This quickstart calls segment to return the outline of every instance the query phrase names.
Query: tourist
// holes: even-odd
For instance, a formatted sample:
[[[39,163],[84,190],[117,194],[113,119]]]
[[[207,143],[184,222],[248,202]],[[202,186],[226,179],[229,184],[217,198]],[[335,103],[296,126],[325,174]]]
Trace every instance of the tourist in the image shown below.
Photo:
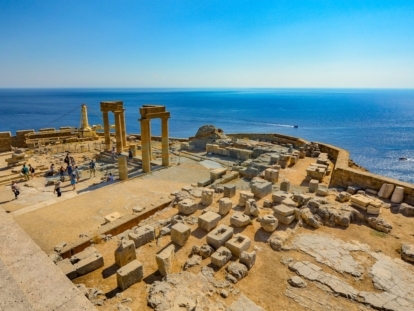
[[[90,179],[92,176],[92,172],[95,178],[95,167],[96,165],[93,159],[92,159],[90,163],[89,164]]]
[[[133,154],[131,149],[129,149],[128,153],[128,157],[129,161],[132,161],[133,159]]]
[[[47,173],[48,176],[53,176],[55,171],[54,166],[54,164],[52,163],[48,172]]]
[[[21,171],[21,172],[24,177],[26,181],[28,181],[30,177],[29,176],[29,170],[24,163]]]
[[[31,164],[28,165],[29,172],[32,178],[34,178],[35,169],[31,166]]]
[[[71,156],[69,157],[70,163],[70,165],[73,167],[77,166],[76,165],[76,163],[73,157]]]
[[[76,165],[73,171],[73,173],[74,173],[76,177],[77,183],[79,183],[80,177],[80,171],[79,171],[77,166]]]
[[[68,164],[66,165],[68,166],[70,164],[69,153],[68,151],[67,154],[64,160],[64,163]]]
[[[108,177],[107,178],[108,183],[109,182],[114,181],[114,177],[113,177],[112,173],[109,173]]]
[[[68,176],[70,177],[71,176],[73,172],[73,168],[72,165],[69,164],[67,167]]]
[[[62,165],[59,170],[60,178],[61,181],[63,182],[65,180],[64,176],[65,170]]]
[[[20,189],[17,185],[16,181],[13,181],[12,184],[11,188],[15,196],[15,199],[18,199],[18,195],[21,193],[19,191]]]
[[[113,147],[112,150],[111,154],[112,160],[115,160],[115,147]]]
[[[54,191],[53,193],[57,192],[55,193],[57,193],[57,197],[60,197],[61,195],[61,191],[60,189],[61,185],[61,181],[57,181],[57,183],[55,185]]]
[[[73,187],[73,189],[71,190],[75,190],[76,179],[76,175],[73,171],[70,176],[70,183]]]

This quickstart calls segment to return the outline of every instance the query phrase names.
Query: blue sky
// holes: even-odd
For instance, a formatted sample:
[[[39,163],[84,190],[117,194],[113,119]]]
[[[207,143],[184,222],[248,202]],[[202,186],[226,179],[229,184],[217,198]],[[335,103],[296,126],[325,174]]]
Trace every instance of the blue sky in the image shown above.
[[[307,87],[414,88],[414,1],[353,1],[326,0],[314,1],[227,1],[203,0],[129,1],[125,0],[109,1],[50,1],[0,0],[0,87]]]

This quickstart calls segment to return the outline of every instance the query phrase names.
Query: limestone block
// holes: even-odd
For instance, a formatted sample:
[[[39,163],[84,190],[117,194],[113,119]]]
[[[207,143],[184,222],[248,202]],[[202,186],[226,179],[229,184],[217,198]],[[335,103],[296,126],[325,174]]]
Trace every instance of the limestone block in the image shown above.
[[[256,251],[251,252],[249,253],[245,251],[244,250],[241,254],[239,261],[242,265],[243,264],[250,270],[255,263],[256,259]]]
[[[171,241],[181,246],[184,246],[190,236],[191,232],[191,230],[188,226],[181,223],[177,223],[171,227]]]
[[[279,171],[271,168],[269,168],[264,171],[264,179],[272,183],[276,183],[278,181],[279,175]]]
[[[275,231],[278,225],[278,220],[275,216],[271,215],[265,215],[259,220],[260,222],[261,227],[267,232],[271,232]]]
[[[317,190],[316,191],[316,195],[321,196],[328,196],[329,194],[328,189],[324,187],[319,186]]]
[[[201,257],[205,259],[206,258],[210,257],[214,252],[214,248],[207,244],[203,244],[200,248],[199,253]]]
[[[115,221],[117,219],[122,217],[124,215],[118,212],[113,212],[115,213],[112,213],[104,217],[105,221],[105,223],[109,223]]]
[[[132,232],[128,234],[129,239],[133,241],[135,245],[135,248],[139,248],[141,246],[146,244],[155,239],[155,228],[151,226],[147,225],[146,225],[136,229],[135,232]]]
[[[248,191],[240,191],[239,194],[239,201],[238,205],[241,207],[245,207],[246,203],[246,202],[248,199],[252,199],[254,198],[254,194]]]
[[[321,224],[317,218],[315,216],[310,210],[309,208],[303,208],[305,209],[301,210],[301,216],[304,221],[310,226],[316,229],[320,227],[321,225]]]
[[[232,202],[229,197],[225,197],[219,200],[219,209],[218,213],[223,216],[229,213],[229,212],[232,208]]]
[[[394,203],[402,203],[404,200],[404,188],[399,186],[397,186],[394,191],[391,198],[391,202]]]
[[[373,202],[373,199],[365,196],[364,195],[356,194],[357,195],[352,195],[350,199],[351,203],[356,203],[358,205],[365,207],[367,207],[372,200]]]
[[[186,215],[189,215],[194,213],[197,209],[197,204],[191,199],[185,199],[178,203],[178,209],[179,213]]]
[[[74,264],[78,276],[81,276],[100,268],[104,266],[104,260],[101,254],[99,253],[94,253],[94,254],[85,258]]]
[[[221,216],[214,212],[210,211],[208,212],[207,212],[198,217],[198,226],[207,231],[210,231],[217,226],[220,220],[221,220]]]
[[[272,193],[272,201],[278,204],[279,204],[286,198],[290,197],[291,195],[284,191],[279,191],[281,190]]]
[[[227,248],[223,246],[221,246],[221,247],[217,249],[217,251],[212,254],[211,257],[211,264],[219,268],[223,267],[232,257],[232,255],[231,251]]]
[[[255,199],[248,199],[246,203],[246,205],[245,209],[244,214],[250,216],[250,215],[255,217],[259,216],[259,210],[256,203]]]
[[[272,156],[271,154],[270,160],[270,164],[277,164],[280,158],[281,157],[277,154],[273,154]]]
[[[232,238],[225,243],[226,248],[228,248],[234,256],[239,257],[243,251],[247,251],[250,246],[251,242],[251,240],[246,236],[239,234],[237,234]]]
[[[413,263],[414,263],[414,245],[406,244],[402,244],[401,249],[401,259],[402,259],[408,262]]]
[[[366,218],[367,223],[373,228],[379,231],[383,232],[388,233],[392,230],[392,226],[388,223],[382,218],[378,217],[370,217]]]
[[[379,215],[381,212],[381,208],[375,207],[370,204],[369,206],[368,204],[367,210],[366,210],[368,214],[375,215]]]
[[[349,193],[352,195],[356,194],[359,189],[358,187],[350,186],[348,186],[347,191]]]
[[[294,215],[294,208],[286,206],[286,205],[281,204],[281,205],[274,206],[273,209],[275,213],[276,214],[284,216],[287,216]]]
[[[234,229],[231,227],[227,226],[223,224],[220,224],[220,225],[207,235],[206,239],[207,243],[216,249],[217,249],[224,245],[233,235]]]
[[[248,225],[252,222],[251,221],[250,217],[244,214],[240,213],[234,213],[230,219],[230,222],[233,226],[238,227],[243,227]]]
[[[159,271],[162,276],[165,276],[171,273],[171,271],[173,263],[174,258],[175,248],[174,244],[172,244],[160,251],[156,256],[156,260],[158,268]]]
[[[251,183],[251,191],[255,196],[259,198],[263,198],[264,197],[272,192],[272,183],[268,181],[264,180],[260,178],[254,178]]]
[[[210,171],[210,178],[212,182],[220,178],[226,173],[227,169],[225,168],[218,168]]]
[[[394,190],[394,186],[395,185],[391,184],[384,183],[381,188],[379,192],[378,191],[378,196],[381,198],[389,199],[391,196]]]
[[[128,288],[134,284],[141,281],[143,278],[143,267],[142,263],[136,260],[134,260],[129,263],[121,268],[117,271],[117,285],[120,289],[124,290]]]
[[[367,189],[364,191],[368,194],[373,195],[377,195],[378,193],[376,190],[372,189]]]
[[[202,190],[201,199],[201,203],[202,205],[207,206],[213,203],[214,190],[212,189],[204,189]]]
[[[234,185],[224,185],[224,193],[223,197],[231,198],[232,197],[236,194],[236,186]]]
[[[197,182],[197,187],[205,187],[211,184],[211,180],[208,178],[209,179],[205,179]]]
[[[130,262],[136,259],[135,246],[135,245],[134,241],[130,240],[124,240],[126,239],[122,240],[118,247],[115,251],[114,256],[115,254],[115,262],[119,267],[123,267],[124,266]]]
[[[343,191],[339,193],[336,196],[336,200],[343,203],[349,201],[351,197],[351,194],[345,191]]]
[[[67,277],[72,280],[73,278],[74,280],[77,276],[76,268],[74,266],[67,257],[66,259],[59,261],[56,264]]]
[[[311,179],[309,183],[309,191],[310,193],[314,193],[316,192],[318,188],[319,182],[317,179]]]
[[[279,222],[283,224],[288,225],[295,219],[295,215],[293,214],[294,215],[285,216],[278,214],[275,213],[275,217],[277,218]]]
[[[290,190],[290,181],[286,179],[285,179],[281,182],[280,186],[280,190],[282,191],[286,191],[286,192]]]

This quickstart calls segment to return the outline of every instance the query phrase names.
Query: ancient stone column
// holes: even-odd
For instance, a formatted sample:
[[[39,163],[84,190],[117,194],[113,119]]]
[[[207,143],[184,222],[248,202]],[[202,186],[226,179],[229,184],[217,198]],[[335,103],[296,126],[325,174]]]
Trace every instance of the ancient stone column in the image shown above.
[[[169,139],[168,122],[168,118],[162,118],[161,120],[162,148],[162,165],[165,166],[169,166]]]
[[[105,150],[110,150],[111,148],[111,147],[110,128],[108,112],[104,110],[103,114],[104,130],[105,146]]]
[[[120,116],[121,125],[122,143],[124,149],[127,146],[126,135],[125,115],[125,109],[123,109]]]
[[[135,157],[136,157],[137,147],[137,145],[135,144],[129,144],[129,148],[130,148],[132,152],[132,156]]]
[[[122,155],[121,154],[118,158],[118,162],[119,178],[121,180],[127,180],[128,178],[128,171],[127,162],[128,158],[126,156]]]
[[[141,131],[141,142],[142,162],[142,167],[144,172],[150,172],[151,168],[150,167],[150,137],[149,133],[150,121],[149,119],[140,119]]]
[[[118,153],[121,153],[123,150],[122,138],[121,121],[121,112],[117,111],[115,111],[114,114],[115,123],[116,147]]]

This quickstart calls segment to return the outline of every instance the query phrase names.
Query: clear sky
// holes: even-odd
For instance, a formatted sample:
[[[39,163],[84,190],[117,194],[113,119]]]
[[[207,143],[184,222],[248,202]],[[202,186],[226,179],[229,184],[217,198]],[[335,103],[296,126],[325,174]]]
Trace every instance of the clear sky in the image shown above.
[[[136,0],[96,1],[0,0],[0,87],[335,87],[414,88],[414,1],[383,0],[304,0],[240,1],[212,0]]]

